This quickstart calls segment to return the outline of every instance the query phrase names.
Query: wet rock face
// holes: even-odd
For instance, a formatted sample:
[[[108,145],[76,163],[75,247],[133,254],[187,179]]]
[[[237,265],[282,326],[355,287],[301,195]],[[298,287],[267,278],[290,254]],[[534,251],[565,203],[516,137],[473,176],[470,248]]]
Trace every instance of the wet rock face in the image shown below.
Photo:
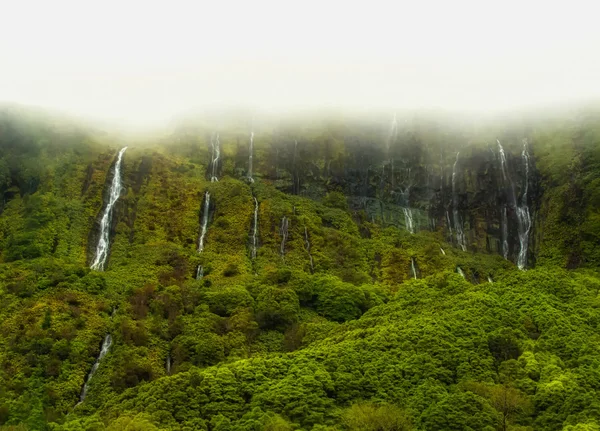
[[[302,140],[272,144],[267,153],[272,160],[255,165],[256,175],[275,184],[283,192],[320,199],[329,191],[341,191],[347,198],[350,210],[366,221],[407,228],[407,222],[403,208],[408,207],[412,210],[414,230],[440,230],[457,244],[453,209],[456,204],[467,250],[503,254],[503,207],[507,206],[508,258],[514,262],[520,249],[516,210],[509,197],[510,191],[503,178],[498,149],[493,145],[450,148],[442,145],[421,145],[414,138],[387,148],[380,143],[349,136],[333,149],[329,145]],[[514,143],[505,151],[507,172],[513,180],[516,199],[520,201],[524,189],[526,173],[519,145]],[[534,219],[540,200],[539,177],[533,155],[529,162],[529,183],[528,204]],[[528,248],[534,251],[533,233]],[[455,167],[454,193],[451,179]],[[248,154],[244,154],[235,156],[239,161]]]

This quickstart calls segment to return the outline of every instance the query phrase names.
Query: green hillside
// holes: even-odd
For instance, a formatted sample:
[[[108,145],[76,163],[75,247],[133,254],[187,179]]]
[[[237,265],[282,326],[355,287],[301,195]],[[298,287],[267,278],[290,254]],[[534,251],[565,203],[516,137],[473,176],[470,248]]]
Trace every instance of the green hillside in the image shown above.
[[[0,430],[600,430],[600,117],[594,110],[560,114],[557,118],[472,124],[415,117],[390,126],[389,119],[308,118],[298,122],[270,119],[255,124],[241,114],[219,121],[209,118],[190,120],[160,136],[125,138],[44,114],[3,107],[0,118]],[[89,269],[96,253],[119,150],[124,147],[120,195],[109,217],[109,255],[103,272]],[[112,341],[81,401],[82,390],[108,333]],[[524,236],[520,215],[526,209],[532,226]],[[252,151],[253,169],[249,171],[250,131],[255,132]],[[203,220],[207,220],[202,252],[199,248]],[[516,267],[523,251],[526,271]],[[506,165],[502,165],[499,146],[506,152]],[[464,245],[456,233],[464,228]]]

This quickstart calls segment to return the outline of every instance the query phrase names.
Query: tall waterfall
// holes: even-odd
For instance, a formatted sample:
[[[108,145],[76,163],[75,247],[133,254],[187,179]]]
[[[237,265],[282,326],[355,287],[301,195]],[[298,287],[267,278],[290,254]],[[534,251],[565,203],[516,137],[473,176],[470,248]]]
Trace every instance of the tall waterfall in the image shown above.
[[[529,155],[527,147],[527,140],[524,141],[521,155],[525,168],[525,179],[522,196],[520,202],[517,202],[515,187],[507,168],[507,162],[504,150],[499,140],[497,140],[500,156],[502,174],[506,185],[508,182],[508,198],[509,204],[514,210],[517,216],[519,243],[520,241],[520,249],[517,258],[517,267],[522,270],[526,268],[527,260],[529,236],[531,228],[531,219],[527,201],[528,197],[529,167]],[[506,242],[503,241],[503,253],[506,259],[508,256],[508,217],[503,214],[503,237],[506,236]],[[506,228],[506,235],[504,231]]]
[[[516,208],[516,212],[518,220],[519,232],[520,249],[517,260],[517,267],[522,270],[526,268],[527,262],[529,235],[531,228],[531,219],[527,200],[528,200],[529,165],[529,155],[527,147],[527,141],[525,140],[523,144],[523,149],[521,154],[525,169],[526,174],[523,192],[520,203]]]
[[[414,225],[412,213],[411,209],[407,207],[403,207],[403,213],[404,213],[406,229],[411,233],[414,233]]]
[[[402,210],[404,215],[405,221],[405,225],[406,229],[411,233],[415,232],[413,215],[411,209],[409,205],[410,185],[401,192],[402,204]],[[410,170],[409,172],[409,178],[410,176]]]
[[[199,238],[198,251],[200,253],[202,253],[204,249],[204,242],[205,236],[207,232],[207,228],[209,216],[210,206],[210,193],[206,190],[205,195],[203,210],[201,228],[201,233]]]
[[[167,357],[166,364],[166,369],[167,375],[171,375],[172,360],[171,357],[170,352]]]
[[[252,234],[251,253],[251,257],[254,261],[257,255],[258,239],[258,213],[259,207],[258,200],[254,196],[254,208],[253,225]]]
[[[413,278],[413,279],[417,279],[417,275],[416,271],[415,262],[414,258],[411,258],[411,270]]]
[[[461,275],[464,278],[462,279],[466,279],[466,277],[464,272],[458,265],[456,269],[457,271],[457,273]]]
[[[91,265],[91,269],[102,271],[105,266],[109,251],[110,232],[112,221],[112,214],[114,206],[120,196],[122,189],[122,185],[121,172],[123,155],[127,148],[126,146],[119,151],[116,162],[114,174],[110,188],[108,201],[100,223],[100,235],[96,250],[96,255],[92,264]]]
[[[254,132],[252,131],[250,135],[249,150],[248,172],[248,178],[251,183],[255,182],[254,181],[253,176],[253,146]]]
[[[454,228],[456,235],[456,239],[458,244],[463,251],[466,251],[466,243],[461,219],[458,208],[458,197],[456,189],[456,178],[457,174],[456,170],[459,158],[459,151],[456,156],[456,160],[453,166],[452,181],[453,205],[453,210]]]
[[[450,238],[454,237],[453,236],[453,232],[452,225],[449,214],[448,210],[446,210],[446,214],[445,212],[447,224],[450,235]]]
[[[89,384],[93,376],[97,370],[100,364],[100,362],[105,356],[108,352],[111,346],[112,342],[112,338],[110,334],[107,334],[104,339],[99,356],[97,358],[91,370],[88,375],[80,396],[80,403],[83,402],[87,394],[89,388]]]
[[[501,224],[502,230],[502,251],[504,259],[508,260],[509,249],[508,238],[508,226],[507,207],[505,204],[502,209],[502,220]]]
[[[282,219],[280,230],[280,234],[282,238],[280,249],[280,253],[282,257],[284,256],[285,252],[285,244],[288,236],[289,222],[288,218],[284,216]]]
[[[199,280],[203,278],[204,274],[204,269],[202,265],[198,265],[196,272],[196,280]]]
[[[217,172],[218,174],[218,165],[220,158],[220,146],[219,135],[217,132],[216,136],[211,137],[212,155],[211,178],[211,182],[218,182]]]
[[[310,263],[311,273],[314,272],[314,268],[313,259],[311,253],[311,245],[309,239],[307,228],[305,225],[304,229],[305,239],[305,248],[307,252],[309,259]]]

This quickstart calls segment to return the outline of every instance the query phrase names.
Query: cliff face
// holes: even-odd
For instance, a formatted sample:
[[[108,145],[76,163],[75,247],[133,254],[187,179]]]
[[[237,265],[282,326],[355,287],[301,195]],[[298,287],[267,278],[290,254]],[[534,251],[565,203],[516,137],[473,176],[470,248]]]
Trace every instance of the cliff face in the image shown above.
[[[441,232],[448,241],[468,251],[501,254],[516,263],[525,240],[527,266],[535,262],[536,241],[533,232],[543,193],[535,158],[535,143],[529,143],[525,134],[497,140],[493,136],[487,142],[465,139],[463,145],[455,135],[447,143],[438,137],[426,139],[392,125],[389,132],[366,127],[340,131],[322,130],[314,134],[309,131],[256,133],[253,142],[253,178],[272,184],[282,192],[322,200],[328,193],[338,192],[344,195],[356,222],[366,221],[384,226],[395,226],[411,232],[426,230]],[[214,168],[220,178],[225,175],[243,179],[248,177],[250,132],[231,134],[223,131],[220,135],[221,154]],[[213,172],[214,136],[207,135],[204,139],[187,137],[188,150],[207,163],[207,175]],[[526,208],[532,224],[528,229],[519,218],[519,207]]]

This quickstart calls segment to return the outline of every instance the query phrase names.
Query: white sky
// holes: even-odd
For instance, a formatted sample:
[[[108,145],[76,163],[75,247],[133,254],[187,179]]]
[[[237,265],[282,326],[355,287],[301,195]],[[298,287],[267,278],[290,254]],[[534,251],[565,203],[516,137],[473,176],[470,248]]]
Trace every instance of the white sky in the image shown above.
[[[50,1],[8,0],[0,1],[0,100],[55,108],[92,118],[115,120],[128,126],[153,125],[192,107],[219,104],[238,104],[269,108],[321,106],[421,108],[426,107],[483,111],[561,102],[600,96],[600,12],[594,1],[514,0],[388,1],[264,0],[244,1],[218,0],[189,2],[173,1],[54,0]]]

